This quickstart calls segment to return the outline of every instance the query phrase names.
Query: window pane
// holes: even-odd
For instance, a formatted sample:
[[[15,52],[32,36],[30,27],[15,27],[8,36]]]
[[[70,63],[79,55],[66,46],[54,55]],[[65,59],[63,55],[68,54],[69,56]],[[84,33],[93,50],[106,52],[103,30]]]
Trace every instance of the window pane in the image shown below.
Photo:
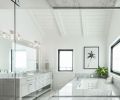
[[[73,61],[72,57],[73,59],[72,55],[73,51],[71,50],[72,51],[68,50],[70,51],[65,50],[67,51],[60,51],[59,54],[59,70],[72,70],[72,64],[73,62],[71,61]]]
[[[27,56],[26,51],[16,51],[16,67],[17,71],[25,71],[27,66]]]
[[[113,65],[113,71],[120,73],[120,43],[118,43],[115,47],[114,45],[113,52],[113,62],[112,67]]]

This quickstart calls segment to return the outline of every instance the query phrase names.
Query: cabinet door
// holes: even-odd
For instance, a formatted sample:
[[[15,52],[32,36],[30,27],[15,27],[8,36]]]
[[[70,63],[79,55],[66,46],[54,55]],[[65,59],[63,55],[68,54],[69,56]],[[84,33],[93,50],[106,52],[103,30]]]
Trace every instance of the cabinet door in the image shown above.
[[[28,90],[27,79],[26,78],[24,79],[20,79],[20,97],[22,97],[28,95]]]
[[[35,91],[36,90],[35,87],[35,78],[31,79],[29,79],[27,80],[28,88],[28,92],[31,93]]]
[[[36,80],[35,84],[36,86],[36,90],[39,90],[44,87],[47,86],[47,85],[52,83],[52,77],[51,73],[47,73],[45,74],[38,74],[40,75],[36,76]]]
[[[29,93],[27,84],[23,84],[21,87],[20,97],[21,97],[25,96],[29,94],[28,91]]]
[[[48,74],[45,74],[44,79],[44,86],[51,84],[52,80],[52,77],[50,73],[46,73]]]
[[[44,88],[44,79],[43,75],[39,75],[36,80],[36,90],[38,90],[42,88],[43,86]]]

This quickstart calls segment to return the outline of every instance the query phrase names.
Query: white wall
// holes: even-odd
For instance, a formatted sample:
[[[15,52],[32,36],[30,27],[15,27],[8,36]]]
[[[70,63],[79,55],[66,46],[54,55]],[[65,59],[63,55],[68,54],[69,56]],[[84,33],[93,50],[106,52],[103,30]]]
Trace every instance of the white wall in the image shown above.
[[[41,32],[37,26],[36,25],[36,24],[30,14],[28,10],[24,9],[17,9],[17,17],[16,15],[17,19],[16,17],[17,22],[16,29],[17,27],[17,32],[20,34],[23,39],[31,42],[38,41],[42,44],[39,46],[41,46],[39,50],[39,67],[42,66],[43,66],[44,60],[43,61],[44,55],[44,45],[42,43],[43,41],[41,36]]]
[[[17,33],[19,33],[23,39],[33,42],[37,40],[38,41],[42,41],[41,38],[40,33],[34,22],[32,18],[29,14],[29,13],[30,12],[25,9],[19,10],[21,9],[17,9],[16,20],[17,25],[16,23],[16,29]]]
[[[110,70],[110,46],[116,41],[119,36],[120,38],[120,10],[114,10],[111,22],[111,24],[108,37],[108,42],[107,46],[108,50],[108,64]],[[113,74],[110,72],[110,76],[111,75],[115,77],[120,78],[120,76]]]
[[[108,50],[107,49],[108,53],[108,61],[109,71],[109,75],[113,77],[113,79],[114,85],[118,87],[118,89],[120,89],[120,85],[119,87],[120,81],[120,76],[112,73],[110,71],[110,55],[111,57],[110,52],[110,48],[113,43],[119,38],[120,38],[120,26],[119,28],[120,24],[120,10],[114,10],[111,22],[111,26],[109,32],[108,38],[108,42],[107,46]]]
[[[48,39],[46,43],[44,44],[46,49],[45,54],[46,54],[45,59],[48,59],[49,63],[49,65],[52,72],[53,70],[54,81],[54,85],[53,85],[55,89],[59,88],[66,84],[68,82],[74,77],[75,73],[83,73],[84,70],[84,73],[91,73],[95,71],[96,70],[93,70],[83,69],[83,47],[86,46],[99,46],[100,50],[100,58],[99,62],[100,64],[98,65],[102,66],[106,66],[107,65],[106,62],[106,44],[107,46],[106,42],[107,42],[105,37],[96,36],[92,36],[84,37],[84,40],[83,37],[79,36],[80,37],[66,37],[54,38],[51,40]],[[73,63],[73,67],[74,71],[72,72],[58,72],[58,49],[74,49],[73,60],[74,58]]]
[[[30,16],[28,11],[24,9],[20,10],[21,9],[17,9],[16,20],[17,24],[16,25],[17,30],[16,28],[17,34],[20,34],[22,39],[28,41],[32,42],[36,41],[40,41],[41,43],[42,39],[41,41],[41,36],[39,30],[36,26],[31,17],[32,16]],[[9,33],[11,31],[9,30],[14,30],[14,13],[13,9],[9,10],[11,9],[0,9],[0,30],[1,32],[5,32]],[[41,55],[40,56],[40,59],[39,60],[41,66]],[[40,52],[39,54],[41,54],[41,51]]]
[[[3,73],[5,71],[3,70],[11,71],[10,68],[11,70],[10,66],[11,68],[11,56],[12,42],[11,41],[6,39],[0,38],[0,69]]]

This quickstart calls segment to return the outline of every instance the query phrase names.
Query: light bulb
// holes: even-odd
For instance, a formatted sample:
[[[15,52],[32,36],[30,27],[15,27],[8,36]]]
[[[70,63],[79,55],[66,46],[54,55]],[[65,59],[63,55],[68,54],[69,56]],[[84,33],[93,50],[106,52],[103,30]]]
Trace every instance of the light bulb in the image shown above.
[[[4,31],[2,34],[3,38],[6,38],[6,33]]]

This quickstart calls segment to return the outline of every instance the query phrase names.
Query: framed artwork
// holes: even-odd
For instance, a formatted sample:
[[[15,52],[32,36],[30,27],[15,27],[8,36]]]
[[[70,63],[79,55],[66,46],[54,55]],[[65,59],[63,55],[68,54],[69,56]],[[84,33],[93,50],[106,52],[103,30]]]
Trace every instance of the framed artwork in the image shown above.
[[[84,47],[84,69],[94,69],[98,68],[99,64],[99,47],[97,46],[86,46],[88,47]]]

